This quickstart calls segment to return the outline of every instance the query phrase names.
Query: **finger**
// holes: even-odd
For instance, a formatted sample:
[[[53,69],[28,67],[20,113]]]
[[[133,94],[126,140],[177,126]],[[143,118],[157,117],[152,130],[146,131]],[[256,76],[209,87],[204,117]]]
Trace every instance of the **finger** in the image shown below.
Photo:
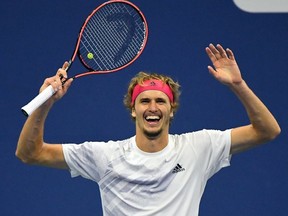
[[[217,44],[217,47],[216,45],[218,51],[223,58],[228,58],[227,54],[223,47],[219,44]]]
[[[62,67],[62,69],[67,70],[68,66],[69,66],[69,62],[65,61]]]
[[[67,91],[67,90],[71,85],[72,81],[73,83],[73,78],[70,78],[66,80],[64,86],[63,84],[63,88]]]
[[[56,74],[59,76],[66,77],[67,79],[67,73],[65,69],[61,68],[58,69]]]
[[[211,43],[210,42],[209,47],[210,49],[213,54],[216,58],[216,59],[220,59],[222,57],[220,53],[216,47]]]
[[[57,76],[52,76],[54,77],[47,78],[45,79],[43,84],[40,89],[40,93],[42,91],[50,85],[52,86],[55,92],[57,92],[59,89],[59,81],[57,81]]]
[[[59,90],[60,86],[56,80],[54,80],[51,84],[55,92],[57,92]]]
[[[226,50],[226,51],[228,55],[229,59],[234,60],[235,60],[235,57],[232,51],[232,49],[231,51],[228,47]]]
[[[68,62],[65,62],[62,67],[63,68],[59,68],[56,74],[57,75],[58,75],[62,84],[63,85],[66,81],[68,76],[67,75],[66,67],[67,68],[69,64]]]
[[[208,70],[210,74],[214,76],[216,78],[218,74],[217,72],[213,67],[209,66],[208,65]]]
[[[208,56],[212,62],[213,64],[216,60],[217,62],[217,59],[215,55],[213,53],[209,47],[206,47],[205,50]]]
[[[63,76],[62,74],[58,74],[53,77],[54,78],[52,82],[51,83],[51,84],[53,87],[55,91],[61,90],[62,88],[62,80]]]

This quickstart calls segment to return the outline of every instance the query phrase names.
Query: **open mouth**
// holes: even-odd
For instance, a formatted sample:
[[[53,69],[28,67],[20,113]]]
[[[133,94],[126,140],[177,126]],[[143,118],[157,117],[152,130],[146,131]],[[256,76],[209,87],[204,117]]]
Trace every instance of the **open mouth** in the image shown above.
[[[145,120],[150,123],[155,123],[159,122],[161,118],[159,117],[161,116],[151,116],[149,115],[145,117]]]

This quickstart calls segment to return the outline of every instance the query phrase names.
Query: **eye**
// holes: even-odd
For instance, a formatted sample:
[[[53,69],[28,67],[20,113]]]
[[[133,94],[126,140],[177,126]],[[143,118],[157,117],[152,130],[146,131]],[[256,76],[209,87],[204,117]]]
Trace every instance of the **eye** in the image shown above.
[[[151,101],[147,98],[142,98],[140,101],[141,104],[146,104],[150,102]]]
[[[156,103],[161,104],[165,104],[166,102],[166,100],[162,98],[157,98],[156,101]]]

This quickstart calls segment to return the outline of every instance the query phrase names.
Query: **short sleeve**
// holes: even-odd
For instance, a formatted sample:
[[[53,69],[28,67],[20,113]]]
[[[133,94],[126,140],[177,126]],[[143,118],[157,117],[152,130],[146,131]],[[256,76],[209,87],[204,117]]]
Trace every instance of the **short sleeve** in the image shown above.
[[[212,130],[207,130],[208,135],[211,141],[211,151],[209,159],[208,167],[207,172],[207,178],[209,178],[219,171],[220,169],[225,167],[230,166],[231,154],[230,156],[231,140],[231,130],[227,130],[223,132],[222,131]]]
[[[82,176],[82,177],[98,182],[101,178],[106,169],[107,165],[107,155],[109,155],[109,148],[107,148],[108,143],[100,142],[87,142],[80,144],[63,144],[63,151],[65,160],[69,168],[72,177]]]
[[[205,173],[205,178],[208,179],[221,169],[230,165],[231,155],[230,157],[231,137],[231,130],[219,131],[221,130],[202,130],[186,134],[181,138],[186,142],[188,146],[193,149],[192,153],[193,152],[195,156],[200,169]]]

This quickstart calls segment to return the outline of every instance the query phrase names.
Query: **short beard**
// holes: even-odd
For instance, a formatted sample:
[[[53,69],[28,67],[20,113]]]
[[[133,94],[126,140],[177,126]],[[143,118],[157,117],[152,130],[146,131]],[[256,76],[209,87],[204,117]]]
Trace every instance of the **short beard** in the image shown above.
[[[163,129],[161,129],[155,132],[150,132],[146,130],[144,130],[144,133],[148,139],[152,140],[157,138],[162,133]]]

